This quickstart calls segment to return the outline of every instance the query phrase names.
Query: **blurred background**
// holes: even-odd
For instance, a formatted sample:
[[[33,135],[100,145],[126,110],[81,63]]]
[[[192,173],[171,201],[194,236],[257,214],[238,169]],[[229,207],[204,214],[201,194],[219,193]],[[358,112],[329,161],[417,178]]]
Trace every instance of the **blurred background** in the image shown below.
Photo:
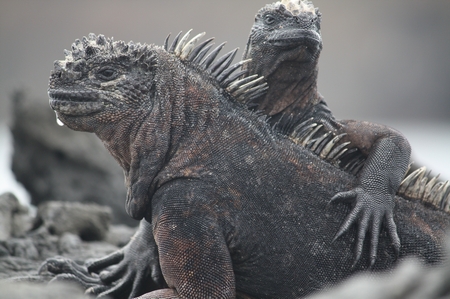
[[[256,13],[268,0],[187,1],[111,0],[94,1],[90,0],[0,0],[0,169],[0,192],[13,189],[24,201],[31,200],[21,188],[14,184],[10,166],[12,162],[15,174],[30,191],[34,204],[37,197],[67,197],[65,187],[56,193],[47,177],[60,177],[64,172],[52,174],[48,168],[65,159],[74,159],[76,165],[95,168],[101,172],[116,171],[110,186],[116,186],[119,191],[109,194],[120,207],[124,204],[123,178],[117,166],[101,166],[107,163],[115,164],[103,151],[101,144],[86,133],[75,133],[57,126],[55,121],[41,123],[34,115],[41,113],[53,117],[47,102],[47,81],[54,60],[64,59],[63,49],[69,49],[74,40],[90,33],[103,34],[119,40],[162,44],[168,33],[174,34],[193,28],[195,33],[206,31],[208,36],[215,36],[217,42],[228,41],[227,51],[239,46],[241,55]],[[450,0],[380,0],[376,1],[332,0],[315,0],[315,4],[323,14],[322,31],[324,46],[320,62],[319,89],[337,118],[367,120],[387,124],[402,131],[412,143],[414,161],[427,166],[435,172],[441,172],[445,178],[450,179],[450,158],[448,154],[450,147]],[[87,184],[81,179],[72,179],[68,183],[75,192]],[[13,140],[22,153],[11,160]],[[49,162],[41,156],[52,150],[57,156]],[[94,201],[98,194],[90,194]],[[96,188],[96,184],[91,184],[88,188]],[[12,136],[6,126],[12,128]],[[103,193],[112,188],[106,186]],[[34,150],[37,145],[42,151]],[[86,198],[83,194],[74,195]]]

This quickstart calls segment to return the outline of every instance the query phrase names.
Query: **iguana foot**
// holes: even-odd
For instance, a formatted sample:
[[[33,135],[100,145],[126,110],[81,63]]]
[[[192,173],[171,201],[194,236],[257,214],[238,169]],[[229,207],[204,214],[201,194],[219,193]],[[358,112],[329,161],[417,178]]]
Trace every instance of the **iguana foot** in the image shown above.
[[[67,258],[56,256],[57,257],[50,258],[43,262],[38,271],[39,274],[42,274],[46,271],[56,275],[50,282],[59,281],[72,281],[77,283],[85,289],[88,289],[94,286],[98,286],[102,283],[98,275],[92,275],[88,272],[87,267],[78,264],[72,260]]]
[[[43,263],[39,269],[40,275],[46,270],[51,273],[56,275],[51,282],[58,281],[69,281],[77,283],[86,290],[86,294],[94,295],[99,297],[110,296],[113,298],[134,298],[145,293],[162,287],[163,285],[161,272],[158,264],[150,265],[138,262],[134,263],[129,261],[128,255],[125,251],[126,247],[105,257],[87,262],[83,265],[79,265],[70,259],[61,257],[56,257],[48,259]],[[151,277],[151,283],[147,277]],[[150,271],[153,275],[148,275]],[[99,274],[94,273],[99,271]]]
[[[338,193],[331,199],[330,203],[344,202],[349,203],[353,203],[354,207],[334,237],[333,242],[344,234],[354,223],[358,223],[358,228],[354,261],[352,267],[355,267],[360,259],[366,234],[369,229],[371,234],[370,253],[370,268],[372,268],[376,262],[379,237],[382,223],[384,223],[397,257],[400,249],[400,240],[397,232],[397,228],[393,217],[394,199],[394,195],[388,194],[383,194],[380,192],[369,192],[360,187],[358,187],[352,190]]]
[[[161,271],[158,263],[146,263],[145,255],[147,251],[143,251],[139,260],[133,260],[134,256],[130,254],[127,246],[105,257],[87,262],[86,267],[90,273],[97,273],[102,284],[89,288],[86,293],[99,296],[99,297],[108,295],[114,297],[121,297],[134,298],[147,292],[161,288],[164,284]],[[109,287],[106,290],[104,284]]]

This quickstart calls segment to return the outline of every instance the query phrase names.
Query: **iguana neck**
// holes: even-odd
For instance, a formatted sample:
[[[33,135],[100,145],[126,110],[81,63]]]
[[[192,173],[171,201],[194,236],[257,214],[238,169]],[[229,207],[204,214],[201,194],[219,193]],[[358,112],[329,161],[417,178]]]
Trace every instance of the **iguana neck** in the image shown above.
[[[129,171],[134,156],[138,155],[139,147],[135,146],[142,143],[140,134],[142,134],[143,126],[148,115],[144,113],[135,113],[133,119],[134,121],[125,120],[113,126],[105,126],[97,130],[95,133],[100,139],[111,154],[123,169],[126,175]]]
[[[161,84],[158,88],[158,94],[163,100],[153,100],[148,102],[155,102],[154,107],[143,107],[139,110],[133,112],[131,116],[127,116],[123,121],[112,126],[106,126],[96,131],[96,135],[102,140],[106,147],[124,170],[126,178],[131,170],[142,167],[138,164],[147,164],[145,171],[148,178],[155,178],[164,166],[165,168],[169,161],[187,137],[192,132],[201,132],[210,121],[218,103],[214,100],[215,95],[207,88],[196,90],[189,85],[197,79],[192,73],[192,81],[179,79],[184,85],[175,86]],[[199,114],[199,110],[205,112]]]
[[[287,61],[280,64],[279,67],[266,77],[266,79],[270,87],[268,92],[263,99],[259,99],[261,102],[260,109],[269,115],[275,115],[291,107],[295,106],[296,113],[300,113],[309,109],[320,102],[321,97],[317,89],[318,67],[315,63],[304,63]]]

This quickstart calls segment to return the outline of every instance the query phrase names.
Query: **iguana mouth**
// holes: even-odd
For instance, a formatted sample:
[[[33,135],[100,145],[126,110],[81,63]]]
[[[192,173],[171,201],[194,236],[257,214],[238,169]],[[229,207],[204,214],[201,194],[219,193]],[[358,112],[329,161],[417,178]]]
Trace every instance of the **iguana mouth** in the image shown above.
[[[287,48],[295,48],[299,46],[305,46],[317,48],[321,43],[321,39],[320,35],[316,32],[311,30],[297,29],[292,29],[288,30],[285,30],[281,32],[277,32],[268,38],[269,43],[276,47]]]
[[[101,100],[92,96],[88,93],[84,94],[80,93],[73,93],[49,91],[49,103],[52,109],[59,113],[67,115],[78,116],[91,114],[100,111],[104,109],[105,105]]]

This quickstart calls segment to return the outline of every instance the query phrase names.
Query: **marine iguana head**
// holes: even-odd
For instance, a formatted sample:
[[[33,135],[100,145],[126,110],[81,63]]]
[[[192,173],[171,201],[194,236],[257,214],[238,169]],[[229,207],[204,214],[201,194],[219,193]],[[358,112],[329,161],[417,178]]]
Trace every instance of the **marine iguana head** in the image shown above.
[[[51,106],[56,112],[58,120],[72,129],[91,132],[98,132],[104,124],[109,126],[122,120],[139,109],[147,109],[151,103],[149,99],[151,95],[152,71],[153,57],[147,46],[133,43],[115,42],[101,35],[97,36],[90,34],[88,38],[85,37],[81,40],[76,40],[71,51],[65,50],[65,60],[55,61],[53,70],[50,77],[48,92]]]
[[[268,78],[279,67],[281,63],[299,64],[306,65],[313,68],[317,62],[322,46],[322,41],[320,33],[320,29],[321,15],[318,8],[314,8],[313,4],[306,0],[284,0],[272,4],[268,4],[259,11],[256,16],[243,57],[245,59],[252,58],[252,62],[248,63],[246,66],[250,74],[258,74]]]
[[[158,154],[150,158],[149,152],[154,153],[156,148],[163,152],[168,148],[168,142],[167,138],[143,140],[142,135],[149,134],[159,130],[164,137],[169,130],[165,122],[155,122],[150,127],[145,120],[153,113],[155,102],[155,53],[163,49],[152,46],[109,40],[102,35],[91,34],[72,44],[71,51],[65,50],[65,60],[55,61],[53,70],[50,75],[48,92],[50,106],[56,112],[58,124],[63,124],[74,130],[92,132],[96,134],[103,142],[112,155],[124,170],[127,191],[126,209],[129,215],[136,219],[142,219],[146,211],[149,201],[150,183],[154,177],[161,159]],[[147,173],[147,178],[143,174],[144,179],[136,176],[136,172]],[[148,153],[143,153],[141,149],[148,146]],[[141,167],[141,163],[147,166]]]

